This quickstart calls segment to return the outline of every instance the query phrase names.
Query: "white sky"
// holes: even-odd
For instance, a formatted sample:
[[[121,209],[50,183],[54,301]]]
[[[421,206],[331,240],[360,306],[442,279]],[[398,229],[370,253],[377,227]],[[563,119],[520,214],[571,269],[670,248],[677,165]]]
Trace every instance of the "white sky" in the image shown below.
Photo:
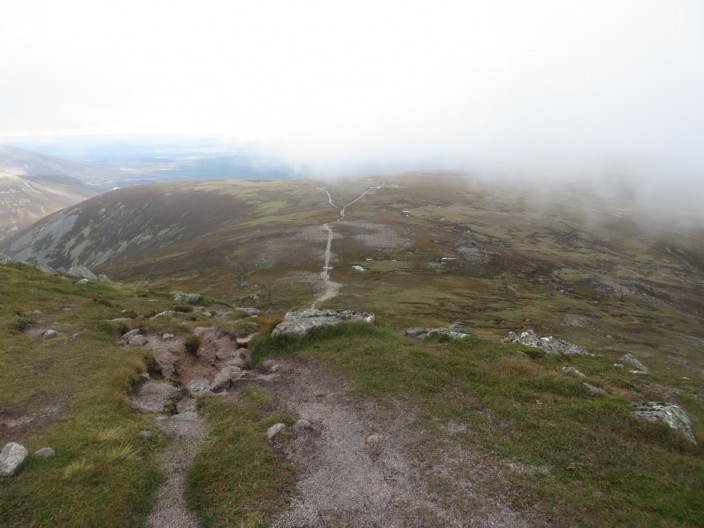
[[[619,0],[355,1],[71,0],[0,0],[0,142],[28,136],[98,133],[216,135],[235,141],[248,140],[267,141],[301,162],[332,164],[398,161],[472,165],[486,163],[579,167],[625,163],[637,163],[704,177],[704,2],[695,0]]]

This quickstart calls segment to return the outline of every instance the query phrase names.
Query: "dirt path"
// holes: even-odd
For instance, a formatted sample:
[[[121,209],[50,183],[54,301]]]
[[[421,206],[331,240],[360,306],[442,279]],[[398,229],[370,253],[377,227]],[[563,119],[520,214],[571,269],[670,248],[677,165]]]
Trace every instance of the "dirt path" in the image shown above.
[[[323,293],[315,299],[310,308],[316,308],[317,305],[338,295],[340,289],[342,285],[331,280],[329,270],[331,269],[330,265],[332,241],[335,234],[329,223],[325,223],[322,228],[327,231],[326,248],[324,254],[324,262],[323,269],[319,276],[322,285]],[[326,193],[330,205],[338,211],[338,217],[333,223],[337,223],[341,221],[345,218],[346,208],[360,201],[370,193],[383,187],[384,183],[367,189],[352,201],[340,208],[334,202],[330,193],[327,189],[320,187],[315,188]]]
[[[458,457],[450,457],[436,464],[422,466],[408,454],[409,448],[424,433],[411,425],[414,416],[400,405],[394,409],[383,408],[372,402],[346,396],[349,386],[343,381],[331,378],[320,368],[299,362],[282,362],[282,376],[280,381],[269,387],[290,412],[310,422],[313,429],[299,431],[285,446],[284,451],[302,469],[297,485],[297,492],[290,509],[272,520],[272,528],[344,526],[357,528],[394,527],[526,527],[526,523],[514,512],[499,501],[473,492],[471,484],[456,478],[455,469],[468,467],[479,475],[491,473],[484,463],[466,453]],[[433,493],[429,490],[431,481],[442,491]],[[470,512],[463,505],[468,503],[479,505]]]

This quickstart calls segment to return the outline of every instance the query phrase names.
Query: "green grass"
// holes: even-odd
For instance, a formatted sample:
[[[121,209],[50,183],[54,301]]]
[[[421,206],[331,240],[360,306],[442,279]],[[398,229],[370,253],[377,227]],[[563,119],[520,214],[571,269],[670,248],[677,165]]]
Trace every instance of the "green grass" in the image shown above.
[[[242,401],[238,403],[224,403],[213,397],[200,398],[198,407],[207,419],[211,429],[207,444],[189,471],[187,479],[187,496],[189,504],[198,514],[204,528],[255,527],[264,527],[273,513],[286,507],[294,485],[294,468],[287,463],[268,445],[265,434],[268,427],[280,421],[291,426],[295,421],[292,417],[276,413],[273,396],[260,388],[249,388],[242,391]]]
[[[417,411],[417,423],[430,434],[420,436],[413,452],[422,459],[437,458],[448,444],[483,453],[500,466],[513,462],[529,467],[548,467],[548,471],[515,474],[508,471],[482,484],[486,490],[508,496],[515,507],[531,516],[561,526],[698,526],[704,524],[704,510],[700,507],[704,485],[704,461],[702,451],[665,426],[647,423],[631,418],[625,400],[594,397],[583,388],[580,381],[559,371],[560,366],[572,364],[590,374],[590,382],[609,387],[629,384],[626,373],[614,380],[609,359],[576,357],[568,361],[541,353],[526,355],[527,348],[493,343],[476,338],[452,342],[427,341],[419,342],[404,339],[383,328],[366,325],[343,325],[313,333],[307,337],[262,337],[254,344],[254,359],[290,355],[320,363],[355,382],[354,395],[384,400],[401,400]],[[440,426],[449,422],[464,424],[466,433],[446,434]]]
[[[0,326],[3,336],[0,346],[0,415],[6,418],[29,417],[33,420],[27,428],[2,428],[0,442],[20,441],[32,452],[49,445],[57,452],[55,458],[43,459],[30,455],[19,476],[4,479],[0,488],[0,525],[10,527],[130,527],[140,525],[154,503],[154,493],[162,479],[153,457],[164,444],[151,419],[133,411],[128,395],[139,374],[147,368],[143,349],[123,350],[114,343],[120,328],[108,319],[119,317],[122,309],[128,307],[141,313],[167,305],[168,299],[155,296],[140,297],[137,291],[96,284],[77,286],[72,279],[48,277],[26,266],[0,266]],[[24,333],[38,326],[60,330],[64,335],[48,341],[37,340]],[[150,437],[140,436],[140,430],[152,430],[155,434]],[[40,310],[29,317],[23,313]]]

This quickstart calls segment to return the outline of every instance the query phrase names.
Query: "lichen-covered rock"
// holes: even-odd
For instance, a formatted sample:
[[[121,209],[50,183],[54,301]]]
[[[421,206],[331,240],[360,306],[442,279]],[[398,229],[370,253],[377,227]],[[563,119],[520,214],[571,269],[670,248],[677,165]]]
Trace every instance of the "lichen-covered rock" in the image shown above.
[[[542,350],[553,355],[583,355],[585,356],[592,355],[574,344],[552,336],[538,337],[533,330],[528,330],[521,333],[520,335],[515,332],[510,331],[502,341],[506,343],[518,343]]]
[[[193,303],[198,301],[201,299],[201,295],[196,293],[188,293],[178,292],[175,296],[174,300],[178,302],[184,302]]]
[[[672,428],[680,432],[690,441],[696,444],[697,443],[693,433],[691,421],[686,413],[682,408],[675,404],[663,402],[634,402],[630,404],[638,410],[631,412],[633,416],[653,422],[663,422]]]
[[[28,453],[27,449],[19,443],[11,442],[5,445],[0,453],[0,476],[13,476],[17,474],[27,457]]]
[[[310,309],[291,311],[286,313],[283,321],[273,330],[272,335],[305,335],[311,330],[315,328],[330,326],[348,322],[357,322],[372,323],[376,320],[374,314],[349,310],[323,310],[310,308]]]

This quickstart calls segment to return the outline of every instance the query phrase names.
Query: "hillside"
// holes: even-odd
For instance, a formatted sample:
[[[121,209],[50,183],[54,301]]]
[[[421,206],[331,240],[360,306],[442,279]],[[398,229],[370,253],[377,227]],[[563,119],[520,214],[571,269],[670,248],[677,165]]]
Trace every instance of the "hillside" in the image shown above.
[[[18,175],[0,170],[0,239],[5,238],[21,229],[26,227],[49,214],[82,201],[104,191],[99,188],[88,185],[73,177],[64,175]]]
[[[0,250],[20,260],[35,260],[55,267],[82,264],[115,278],[158,289],[194,291],[280,310],[307,306],[324,297],[321,307],[356,307],[376,313],[384,322],[399,329],[420,324],[430,327],[456,320],[467,321],[477,334],[494,339],[529,328],[543,335],[555,334],[580,344],[586,350],[615,358],[630,352],[655,369],[700,380],[704,362],[699,351],[704,338],[701,321],[704,305],[704,250],[701,228],[678,229],[634,212],[624,198],[606,203],[593,193],[573,188],[532,194],[520,187],[492,186],[445,174],[407,174],[373,179],[327,182],[301,181],[257,182],[228,181],[154,185],[111,192],[58,212],[1,244]]]
[[[693,417],[698,440],[702,442],[701,402],[696,400],[701,379],[684,381],[667,374],[636,375],[615,367],[609,357],[549,354],[535,348],[472,337],[455,339],[443,335],[414,340],[380,323],[344,324],[298,337],[268,335],[281,315],[259,314],[252,308],[235,309],[208,297],[189,304],[166,294],[118,284],[76,283],[74,278],[47,275],[23,264],[0,265],[0,324],[4,335],[0,351],[0,443],[21,442],[31,453],[17,476],[0,477],[0,516],[7,527],[103,527],[356,526],[439,527],[450,526],[701,526],[701,505],[702,450],[669,427],[636,419],[628,402],[668,397],[682,403]]]

